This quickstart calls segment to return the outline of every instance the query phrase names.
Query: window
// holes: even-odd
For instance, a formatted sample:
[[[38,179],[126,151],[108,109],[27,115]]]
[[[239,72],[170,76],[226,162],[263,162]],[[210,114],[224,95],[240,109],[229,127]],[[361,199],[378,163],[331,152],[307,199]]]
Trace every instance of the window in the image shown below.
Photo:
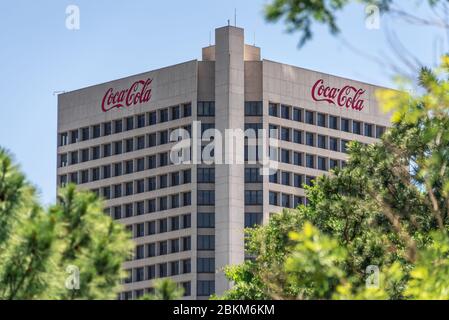
[[[166,174],[164,175],[159,176],[159,188],[162,189],[168,187],[168,178]]]
[[[100,147],[98,146],[96,146],[92,148],[92,160],[96,160],[100,158]]]
[[[278,172],[276,171],[275,173],[271,174],[270,174],[269,178],[269,182],[272,183],[278,183]]]
[[[179,195],[177,194],[169,196],[171,197],[171,208],[178,208],[179,206]]]
[[[319,155],[318,160],[318,169],[320,170],[327,171],[327,159],[323,157],[320,157]]]
[[[64,167],[68,165],[67,160],[67,154],[61,154],[60,157],[60,161],[59,165],[60,167]]]
[[[306,154],[306,166],[309,168],[315,168],[315,162],[314,160],[315,156],[310,154]]]
[[[100,178],[100,172],[99,168],[93,168],[92,167],[91,172],[92,181],[98,181]]]
[[[179,239],[174,239],[170,240],[170,253],[175,253],[179,252]]]
[[[136,170],[137,172],[144,171],[145,169],[145,160],[144,158],[140,158],[136,160],[137,166],[136,165]]]
[[[273,103],[269,103],[269,115],[275,117],[279,116],[278,115],[278,107],[277,105]]]
[[[245,190],[245,205],[262,205],[263,203],[263,191],[261,190]]]
[[[202,280],[198,280],[197,285],[197,295],[200,296],[209,296],[215,293],[215,282],[212,280],[206,280],[208,281]]]
[[[143,237],[145,235],[144,232],[144,223],[139,223],[135,225],[136,229],[135,227],[135,237]]]
[[[151,125],[155,125],[157,122],[157,115],[156,111],[155,111],[148,113],[148,124]]]
[[[137,116],[137,128],[141,128],[145,127],[145,114],[142,114]]]
[[[199,101],[197,107],[198,107],[197,110],[198,116],[215,116],[215,102],[213,101],[203,102]]]
[[[182,239],[183,247],[183,251],[186,251],[191,250],[191,237],[189,236],[187,237],[183,237]]]
[[[155,278],[156,276],[156,270],[155,265],[151,265],[147,267],[147,279],[150,280]]]
[[[147,179],[147,181],[148,191],[152,191],[156,190],[156,179],[155,177],[151,177]]]
[[[131,115],[131,117],[127,117],[126,120],[126,130],[128,131],[134,129],[134,119]]]
[[[278,194],[275,192],[270,191],[269,194],[269,204],[272,205],[273,205],[277,206],[278,204]]]
[[[79,138],[79,131],[77,130],[72,130],[70,134],[70,143],[77,143]]]
[[[215,169],[213,168],[198,168],[197,175],[197,182],[200,183],[214,183],[215,181]]]
[[[77,184],[78,182],[78,173],[76,172],[74,172],[70,174],[70,182],[73,183]]]
[[[168,139],[168,131],[167,130],[159,132],[159,139],[160,145],[167,144],[169,142]]]
[[[120,161],[119,163],[115,163],[114,166],[114,176],[118,176],[122,175],[122,164]]]
[[[125,162],[125,174],[129,174],[133,173],[134,169],[133,168],[133,160],[129,160]]]
[[[314,133],[306,132],[306,143],[309,147],[310,146],[314,147],[315,145],[315,138]]]
[[[200,205],[214,205],[215,203],[215,191],[213,190],[198,190],[198,195],[197,204]]]
[[[181,285],[183,289],[184,293],[183,294],[184,297],[192,295],[191,294],[191,285],[190,281],[186,282],[182,282]]]
[[[277,140],[278,136],[279,127],[275,125],[270,124],[269,127],[269,137],[272,138],[276,138]]]
[[[330,115],[329,116],[329,128],[333,129],[338,130],[338,117]]]
[[[164,233],[168,231],[168,221],[165,217],[165,219],[160,219],[159,222],[159,233]]]
[[[263,177],[264,176],[260,175],[260,169],[258,168],[245,168],[245,183],[260,183],[263,181]]]
[[[156,212],[156,201],[155,199],[151,199],[147,201],[147,205],[148,209],[147,209],[148,211],[146,212],[151,213]]]
[[[160,153],[159,156],[159,165],[160,167],[167,166],[168,164],[168,153]]]
[[[167,277],[168,274],[167,269],[168,269],[167,267],[167,263],[163,263],[158,265],[159,267],[159,276],[160,278]]]
[[[285,105],[282,105],[281,108],[281,117],[284,119],[290,119],[290,107]]]
[[[114,123],[114,133],[119,133],[123,131],[123,126],[121,118],[120,120],[115,120]]]
[[[290,151],[285,149],[282,149],[281,152],[281,162],[286,163],[290,163]]]
[[[88,170],[82,170],[81,173],[81,184],[86,183],[88,182],[89,178]]]
[[[159,122],[162,123],[167,122],[169,119],[168,115],[169,117],[168,109],[161,109],[163,110],[159,110]]]
[[[71,152],[70,155],[70,164],[77,164],[78,162],[78,151],[73,151],[75,152]]]
[[[190,117],[191,115],[191,104],[189,103],[184,105],[183,106],[183,117]]]
[[[103,145],[103,157],[107,157],[111,156],[112,152],[111,154],[111,144],[107,144]]]
[[[341,152],[346,153],[347,153],[347,149],[349,141],[345,140],[341,140]]]
[[[89,127],[86,127],[81,129],[81,141],[85,141],[89,139]]]
[[[318,113],[317,116],[317,125],[322,127],[326,127],[326,115],[322,113]]]
[[[310,111],[307,111],[306,109],[305,114],[305,121],[307,124],[311,124],[311,125],[315,124],[315,121],[314,112]]]
[[[191,192],[187,192],[183,193],[183,206],[187,206],[191,205]]]
[[[295,121],[302,122],[303,120],[303,116],[302,109],[297,108],[293,108],[293,120]]]
[[[156,156],[154,155],[147,157],[148,169],[152,169],[156,168],[157,164],[156,166]]]
[[[140,202],[136,202],[136,215],[143,215],[145,213],[144,206],[144,202],[142,201],[138,201]]]
[[[354,134],[359,134],[360,136],[361,132],[361,122],[357,121],[354,120],[353,123],[353,130],[352,130]]]
[[[262,224],[263,218],[263,214],[258,212],[256,213],[245,213],[245,220],[244,222],[245,228],[251,228]]]
[[[125,204],[125,217],[128,218],[133,216],[133,207],[132,203],[128,203],[130,204]]]
[[[152,235],[156,234],[156,225],[155,221],[149,221],[151,222],[147,222],[147,235]]]
[[[376,126],[376,138],[382,138],[380,137],[384,134],[385,130],[385,127],[380,126]]]
[[[339,151],[339,146],[338,148],[339,143],[337,138],[331,137],[329,139],[329,149],[333,151]]]
[[[92,138],[99,138],[101,134],[101,129],[100,125],[94,125],[92,128]]]
[[[364,135],[369,137],[373,137],[373,125],[371,124],[365,123],[364,126]]]
[[[134,151],[134,142],[133,138],[132,138],[125,140],[125,150],[126,152],[130,152]]]
[[[185,229],[190,228],[191,226],[191,214],[186,214],[182,216],[182,228]]]
[[[214,250],[215,246],[214,236],[212,235],[198,235],[198,240],[197,247],[198,245],[198,250]]]
[[[317,141],[318,147],[323,149],[327,149],[326,142],[327,141],[327,137],[322,135],[318,135]]]
[[[179,172],[173,172],[175,173],[171,173],[171,186],[176,186],[180,184],[180,177]]]
[[[167,196],[159,198],[159,210],[162,211],[166,210],[168,209],[168,205]]]
[[[303,175],[299,174],[294,174],[294,187],[298,188],[302,188],[303,182]]]
[[[132,195],[133,193],[133,182],[129,182],[125,184],[125,195],[128,196]]]
[[[305,184],[309,186],[313,186],[313,184],[315,177],[311,176],[306,176],[306,179]]]
[[[59,146],[64,146],[68,144],[68,134],[66,133],[61,133],[59,136]]]
[[[121,197],[122,191],[122,185],[120,184],[118,184],[113,186],[114,192],[114,198],[118,198]]]
[[[121,206],[117,206],[113,208],[113,218],[117,220],[122,218],[121,210]]]
[[[262,102],[260,101],[252,101],[248,102],[249,101],[245,102],[245,116],[262,116],[263,112],[262,106]]]
[[[135,273],[135,281],[138,282],[143,281],[144,279],[144,269],[143,267],[139,267],[139,268],[134,269]]]
[[[302,138],[303,132],[298,130],[294,130],[293,133],[293,142],[300,144],[304,143],[302,142]]]
[[[297,166],[303,166],[303,153],[298,152],[294,152],[293,157],[293,164]]]
[[[213,123],[201,123],[201,134],[203,135],[205,131],[209,129],[213,129],[215,126],[215,124]]]
[[[199,212],[197,216],[197,224],[198,228],[214,228],[215,226],[215,216],[213,212],[206,213],[200,212]]]
[[[172,120],[175,120],[180,118],[180,108],[179,106],[175,106],[171,108],[171,116]]]
[[[281,140],[286,141],[290,141],[290,130],[291,129],[282,127],[281,130]]]
[[[122,152],[122,141],[117,141],[115,142],[114,143],[114,154],[117,155],[121,154]]]
[[[136,181],[136,194],[137,194],[145,192],[145,188],[144,179],[140,179]]]
[[[290,204],[290,195],[286,194],[282,194],[282,202],[281,206],[286,208],[290,208],[291,207]]]
[[[350,121],[349,119],[341,118],[341,130],[346,132],[350,132]]]
[[[192,182],[191,181],[191,173],[190,169],[188,170],[184,170],[183,173],[183,182],[184,184]]]
[[[151,244],[147,244],[147,256],[150,257],[155,257],[156,255],[156,244],[154,243],[149,243]]]
[[[215,273],[215,259],[213,258],[198,258],[197,261],[197,265],[198,273]]]
[[[170,271],[171,276],[174,276],[179,274],[179,261],[174,261],[170,263],[170,270],[171,272]]]
[[[106,165],[102,167],[102,177],[103,179],[107,179],[111,177],[111,165]]]
[[[160,242],[159,243],[159,255],[164,255],[168,254],[168,252],[167,241],[162,241]]]
[[[137,150],[141,150],[145,148],[145,136],[139,136],[138,138],[137,136],[136,143],[136,148]]]
[[[192,272],[191,271],[191,260],[189,259],[184,259],[186,260],[182,260],[182,271],[184,274]]]
[[[290,173],[288,172],[282,172],[281,176],[282,178],[282,184],[288,186],[290,186],[291,185],[290,180]]]
[[[338,160],[332,159],[330,159],[329,162],[329,169],[331,169],[338,168],[339,164],[338,165]]]
[[[89,149],[82,149],[81,152],[81,162],[84,162],[89,161]]]

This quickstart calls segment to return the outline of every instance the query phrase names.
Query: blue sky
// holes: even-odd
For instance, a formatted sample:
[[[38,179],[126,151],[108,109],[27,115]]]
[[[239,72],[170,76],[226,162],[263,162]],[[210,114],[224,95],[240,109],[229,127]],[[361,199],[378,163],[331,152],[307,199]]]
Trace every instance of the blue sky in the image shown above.
[[[234,8],[237,8],[237,25],[245,28],[246,42],[253,45],[255,35],[256,45],[261,47],[264,58],[385,86],[395,86],[391,80],[391,71],[356,53],[343,44],[341,40],[332,36],[322,27],[316,27],[314,39],[301,49],[297,49],[298,35],[285,33],[283,23],[269,24],[264,21],[262,10],[266,1],[252,0],[238,1],[234,0],[218,1],[195,0],[187,1],[119,0],[53,1],[49,0],[30,1],[3,1],[0,5],[0,146],[5,147],[12,152],[31,182],[37,186],[44,203],[54,202],[56,189],[56,128],[57,100],[54,91],[67,91],[194,59],[200,59],[201,48],[209,44],[209,34],[216,28],[227,24],[227,19],[234,19]],[[351,5],[337,16],[343,35],[352,45],[367,53],[385,55],[390,49],[385,37],[385,24],[381,18],[381,29],[369,31],[365,26],[363,5]],[[404,45],[425,64],[434,65],[436,56],[434,48],[445,39],[433,28],[412,26],[398,21],[390,24],[396,32]],[[66,6],[76,4],[80,9],[80,30],[68,30],[65,26]],[[427,9],[411,7],[414,1],[398,1],[418,14],[427,14]]]

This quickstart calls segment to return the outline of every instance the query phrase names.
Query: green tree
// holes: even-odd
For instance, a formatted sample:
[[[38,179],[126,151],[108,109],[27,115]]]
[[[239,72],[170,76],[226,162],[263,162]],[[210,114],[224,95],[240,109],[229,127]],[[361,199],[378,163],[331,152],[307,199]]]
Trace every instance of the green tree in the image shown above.
[[[0,299],[115,299],[122,275],[121,265],[130,255],[133,244],[128,233],[123,226],[115,222],[103,213],[103,204],[94,194],[86,191],[76,191],[75,186],[69,186],[60,190],[58,196],[58,203],[46,210],[36,201],[36,192],[9,155],[4,149],[0,149]],[[70,290],[66,288],[66,280],[70,276],[67,272],[70,265],[79,270],[79,290]]]
[[[148,294],[142,297],[142,300],[176,300],[182,297],[184,293],[183,288],[178,286],[174,281],[168,278],[163,279],[159,279],[155,280],[154,285],[154,291],[152,294]]]

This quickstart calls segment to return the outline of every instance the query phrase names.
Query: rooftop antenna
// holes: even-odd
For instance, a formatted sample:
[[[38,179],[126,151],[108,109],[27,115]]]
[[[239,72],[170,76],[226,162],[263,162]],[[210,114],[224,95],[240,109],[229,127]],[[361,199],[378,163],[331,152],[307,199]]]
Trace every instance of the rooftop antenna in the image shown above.
[[[237,25],[237,10],[235,7],[234,14],[234,24],[236,28]]]
[[[230,26],[230,19],[228,19],[227,22],[228,22],[228,26]]]
[[[254,32],[253,36],[254,40],[254,44],[252,45],[256,46],[256,32]]]
[[[211,46],[211,30],[209,33],[209,46]]]

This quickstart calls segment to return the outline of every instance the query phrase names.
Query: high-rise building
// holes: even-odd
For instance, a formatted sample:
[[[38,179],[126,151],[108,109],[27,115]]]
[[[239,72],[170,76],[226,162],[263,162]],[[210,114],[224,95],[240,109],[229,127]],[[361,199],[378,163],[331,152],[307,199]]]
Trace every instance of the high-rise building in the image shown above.
[[[244,44],[244,31],[240,28],[228,26],[216,29],[215,45],[202,49],[202,61],[194,60],[58,95],[58,186],[73,182],[83,189],[91,189],[105,199],[105,213],[124,224],[132,232],[136,245],[134,258],[123,265],[130,275],[124,282],[120,299],[134,299],[152,290],[153,279],[169,277],[185,288],[185,299],[203,299],[214,293],[220,294],[230,286],[223,274],[222,266],[244,262],[244,228],[267,222],[271,214],[281,211],[283,207],[292,208],[306,201],[303,185],[314,183],[312,179],[346,163],[346,143],[355,140],[365,143],[374,143],[389,125],[389,117],[380,111],[374,96],[376,86],[276,62],[261,59],[260,48]],[[171,140],[172,131],[182,128],[192,135],[214,127],[224,134],[225,130],[271,129],[270,138],[278,142],[278,146],[269,150],[275,155],[277,170],[270,170],[270,175],[262,174],[261,164],[247,162],[254,156],[248,147],[235,143],[232,148],[225,149],[219,154],[234,160],[223,164],[189,163],[175,164],[170,151],[179,142]],[[201,157],[202,149],[189,148],[190,158]],[[201,121],[199,128],[195,121]],[[223,146],[229,146],[223,139]]]

